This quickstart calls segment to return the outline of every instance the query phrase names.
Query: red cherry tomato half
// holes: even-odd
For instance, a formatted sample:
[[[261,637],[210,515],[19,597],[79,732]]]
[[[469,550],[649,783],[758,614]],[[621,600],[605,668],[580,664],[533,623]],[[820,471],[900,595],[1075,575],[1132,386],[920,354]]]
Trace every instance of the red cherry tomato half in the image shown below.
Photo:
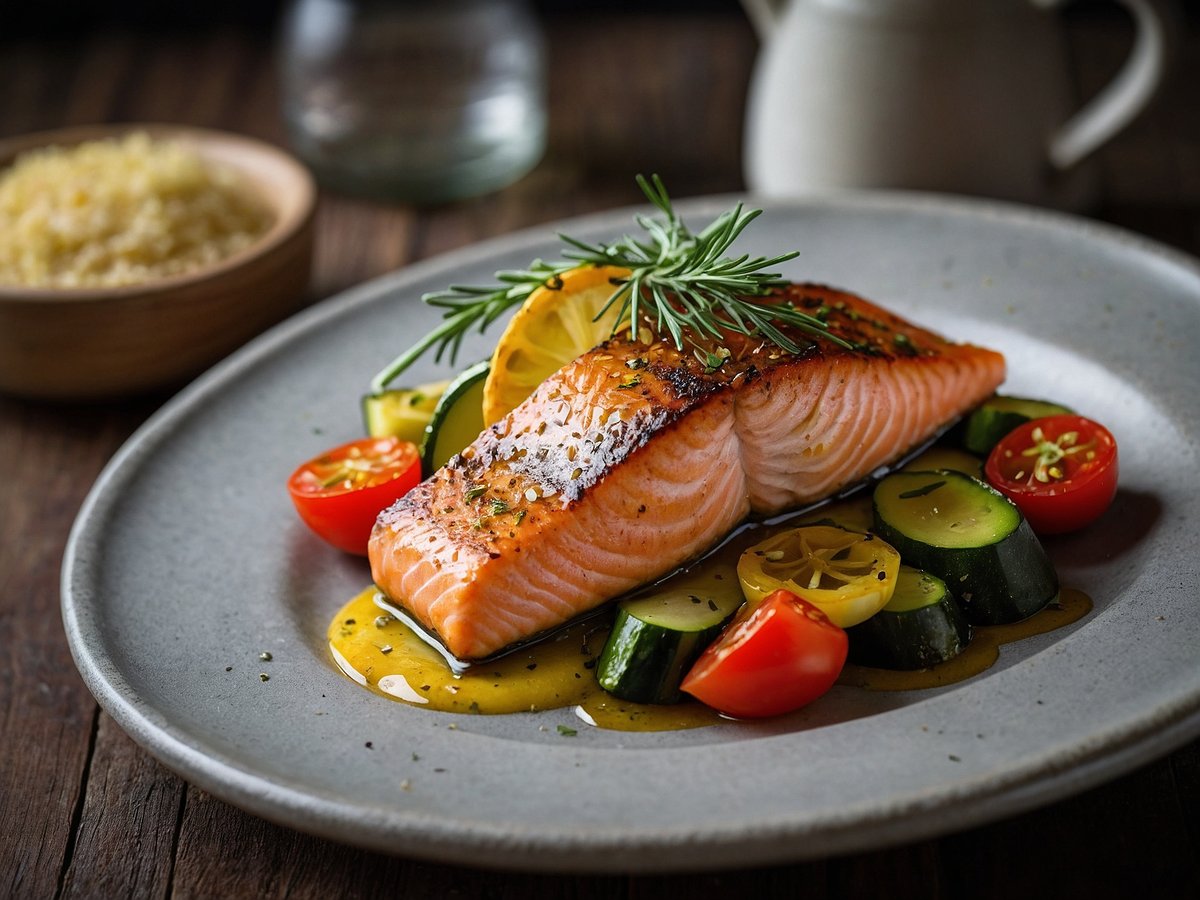
[[[356,440],[333,449],[301,465],[288,479],[287,487],[301,519],[322,538],[339,549],[359,555],[366,555],[368,540],[378,513],[414,487],[420,480],[420,463],[417,447],[410,442],[391,437]]]
[[[1116,493],[1118,474],[1118,456],[1116,441],[1108,430],[1094,421],[1076,415],[1058,415],[1027,422],[1003,438],[992,451],[984,467],[987,480],[1016,504],[1035,531],[1040,534],[1057,534],[1079,529],[1098,518],[1108,507]]]
[[[827,692],[839,676],[848,654],[847,633],[832,623],[820,609],[782,588],[747,606],[698,659],[682,682],[681,689],[724,714],[745,719],[778,715],[804,706]]]

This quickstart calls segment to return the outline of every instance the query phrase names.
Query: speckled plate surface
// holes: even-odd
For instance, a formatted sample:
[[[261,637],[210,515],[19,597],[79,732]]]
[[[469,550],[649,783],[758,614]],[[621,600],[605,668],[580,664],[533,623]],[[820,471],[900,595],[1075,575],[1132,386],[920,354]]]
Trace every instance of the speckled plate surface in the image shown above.
[[[556,230],[603,240],[632,228],[628,209],[549,226],[435,258],[325,302],[266,334],[201,378],[153,416],[108,465],[79,514],[65,557],[62,584],[65,627],[80,671],[104,708],[145,748],[182,776],[234,805],[298,829],[382,850],[467,864],[559,871],[596,869],[665,870],[775,862],[903,842],[979,823],[1076,792],[1172,749],[1200,732],[1200,613],[1196,523],[1200,505],[1200,264],[1125,233],[1075,219],[1004,206],[917,196],[871,195],[805,203],[770,202],[740,246],[763,255],[801,247],[787,274],[852,289],[942,332],[1004,350],[1010,362],[1009,392],[1054,398],[1106,423],[1121,442],[1122,488],[1113,509],[1092,530],[1048,544],[1064,582],[1093,596],[1095,612],[1063,631],[1007,646],[994,669],[962,685],[925,692],[871,693],[840,686],[808,710],[772,721],[648,735],[589,729],[567,710],[506,716],[454,716],[413,708],[368,693],[337,672],[323,644],[327,621],[369,578],[366,564],[320,545],[295,518],[283,484],[298,461],[360,433],[359,398],[373,372],[437,320],[419,294],[557,254]],[[680,204],[686,219],[700,223],[730,203],[727,197]],[[468,343],[462,360],[485,356],[487,337]],[[441,375],[429,363],[412,381]]]

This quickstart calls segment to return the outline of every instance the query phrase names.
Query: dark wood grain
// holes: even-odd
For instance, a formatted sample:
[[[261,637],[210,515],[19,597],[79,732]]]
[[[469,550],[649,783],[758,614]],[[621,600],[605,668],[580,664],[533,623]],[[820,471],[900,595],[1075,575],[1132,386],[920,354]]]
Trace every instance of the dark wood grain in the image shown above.
[[[494,873],[351,849],[255,818],[187,785],[138,748],[98,708],[73,668],[58,612],[58,569],[71,522],[92,481],[117,447],[166,397],[153,396],[104,405],[39,404],[0,396],[0,606],[0,895],[16,897],[566,898],[608,900],[619,898],[777,896],[857,900],[861,898],[1200,897],[1200,744],[1196,743],[1102,786],[1049,806],[935,840],[794,865],[704,874],[627,877],[618,858],[609,877],[582,877]],[[328,194],[320,203],[311,299],[317,300],[422,258],[520,228],[639,201],[630,176],[636,171],[665,173],[676,197],[741,190],[741,114],[757,41],[736,14],[614,15],[594,13],[549,21],[551,134],[546,158],[531,175],[495,195],[427,210]],[[231,129],[276,142],[284,141],[269,36],[218,29],[193,33],[107,32],[66,39],[0,43],[0,136],[88,122],[159,120]],[[1195,85],[1200,84],[1200,28],[1192,21],[1181,32],[1182,54],[1172,79],[1154,107],[1098,157],[1105,192],[1097,216],[1193,253],[1200,253],[1200,118],[1195,113]],[[1129,43],[1121,16],[1091,7],[1068,17],[1071,53],[1081,94],[1093,92],[1115,69]]]
[[[100,718],[72,852],[62,880],[63,897],[135,897],[166,896],[171,883],[176,837],[184,800],[185,786],[137,747],[105,714]]]
[[[58,611],[58,569],[73,516],[102,464],[151,406],[133,406],[126,412],[94,408],[44,406],[0,397],[0,447],[8,472],[0,482],[0,627],[5,646],[0,665],[0,834],[20,838],[0,840],[0,890],[19,896],[43,896],[54,892],[73,843],[79,805],[88,774],[97,715],[96,706],[74,670]]]
[[[1070,895],[1082,877],[1095,886],[1092,896],[1120,898],[1139,896],[1195,896],[1200,887],[1200,872],[1194,848],[1184,827],[1183,810],[1175,793],[1169,764],[1143,768],[1103,789],[1090,791],[1033,814],[1004,821],[942,840],[949,879],[957,895],[968,891],[981,898],[1012,897],[1014,892],[1034,896]]]

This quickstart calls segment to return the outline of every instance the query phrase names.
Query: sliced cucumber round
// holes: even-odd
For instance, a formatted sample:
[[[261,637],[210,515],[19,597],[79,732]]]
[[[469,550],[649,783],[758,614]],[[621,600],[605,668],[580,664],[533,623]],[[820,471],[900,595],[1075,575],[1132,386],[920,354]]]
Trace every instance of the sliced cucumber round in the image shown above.
[[[693,575],[685,573],[634,597],[619,601],[614,624],[598,663],[596,673],[600,686],[611,694],[626,700],[643,703],[674,703],[683,698],[679,685],[698,657],[716,638],[744,601],[738,579],[729,572],[718,579],[702,571]]]
[[[922,669],[952,659],[964,650],[971,638],[971,627],[942,579],[909,566],[901,566],[892,600],[875,616],[847,630],[850,644],[849,657],[851,662],[872,667],[901,670]]]
[[[984,625],[1011,623],[1035,614],[1055,598],[1059,589],[1057,575],[1036,536],[1015,505],[988,485],[959,471],[941,470],[926,472],[897,472],[882,479],[872,494],[876,532],[899,551],[905,563],[943,578],[971,623]]]
[[[996,444],[1009,433],[1029,420],[1074,412],[1067,407],[1046,401],[1001,395],[995,395],[973,411],[966,421],[963,434],[963,445],[968,451],[986,457]]]
[[[475,440],[484,428],[482,408],[483,388],[490,366],[488,361],[483,361],[470,367],[450,383],[438,403],[426,428],[421,450],[423,473],[427,476],[441,467]]]

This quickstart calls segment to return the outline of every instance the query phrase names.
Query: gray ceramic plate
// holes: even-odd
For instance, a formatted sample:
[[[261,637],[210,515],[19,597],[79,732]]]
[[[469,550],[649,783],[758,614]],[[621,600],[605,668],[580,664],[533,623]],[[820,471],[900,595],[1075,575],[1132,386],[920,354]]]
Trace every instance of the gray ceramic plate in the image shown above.
[[[551,870],[659,870],[766,863],[880,846],[957,829],[1063,797],[1166,752],[1200,732],[1200,615],[1195,528],[1200,497],[1200,266],[1193,260],[1109,228],[1028,210],[931,198],[880,195],[798,204],[772,202],[742,243],[757,254],[803,249],[786,273],[851,288],[954,337],[993,345],[1009,355],[1011,392],[1054,398],[1109,424],[1121,444],[1122,487],[1115,506],[1093,529],[1049,545],[1064,581],[1094,597],[1095,612],[1071,628],[1005,648],[1000,663],[980,678],[944,690],[891,694],[838,687],[807,711],[772,721],[649,735],[586,728],[569,710],[506,716],[453,716],[402,706],[367,692],[336,672],[324,647],[325,625],[342,603],[370,581],[366,564],[323,547],[295,518],[282,484],[298,461],[360,432],[358,399],[372,373],[436,319],[419,294],[558,253],[554,226],[508,237],[423,263],[326,302],[277,328],[208,373],[158,412],[111,461],[80,512],[66,555],[62,582],[65,625],[78,666],[103,707],[144,747],[188,780],[235,805],[294,828],[382,850],[469,864]],[[608,239],[631,228],[629,210],[563,223],[558,228],[583,237]],[[729,203],[720,197],[681,205],[686,218],[700,223]],[[487,340],[469,343],[464,360],[485,356]],[[413,380],[438,375],[431,365],[413,373]]]

